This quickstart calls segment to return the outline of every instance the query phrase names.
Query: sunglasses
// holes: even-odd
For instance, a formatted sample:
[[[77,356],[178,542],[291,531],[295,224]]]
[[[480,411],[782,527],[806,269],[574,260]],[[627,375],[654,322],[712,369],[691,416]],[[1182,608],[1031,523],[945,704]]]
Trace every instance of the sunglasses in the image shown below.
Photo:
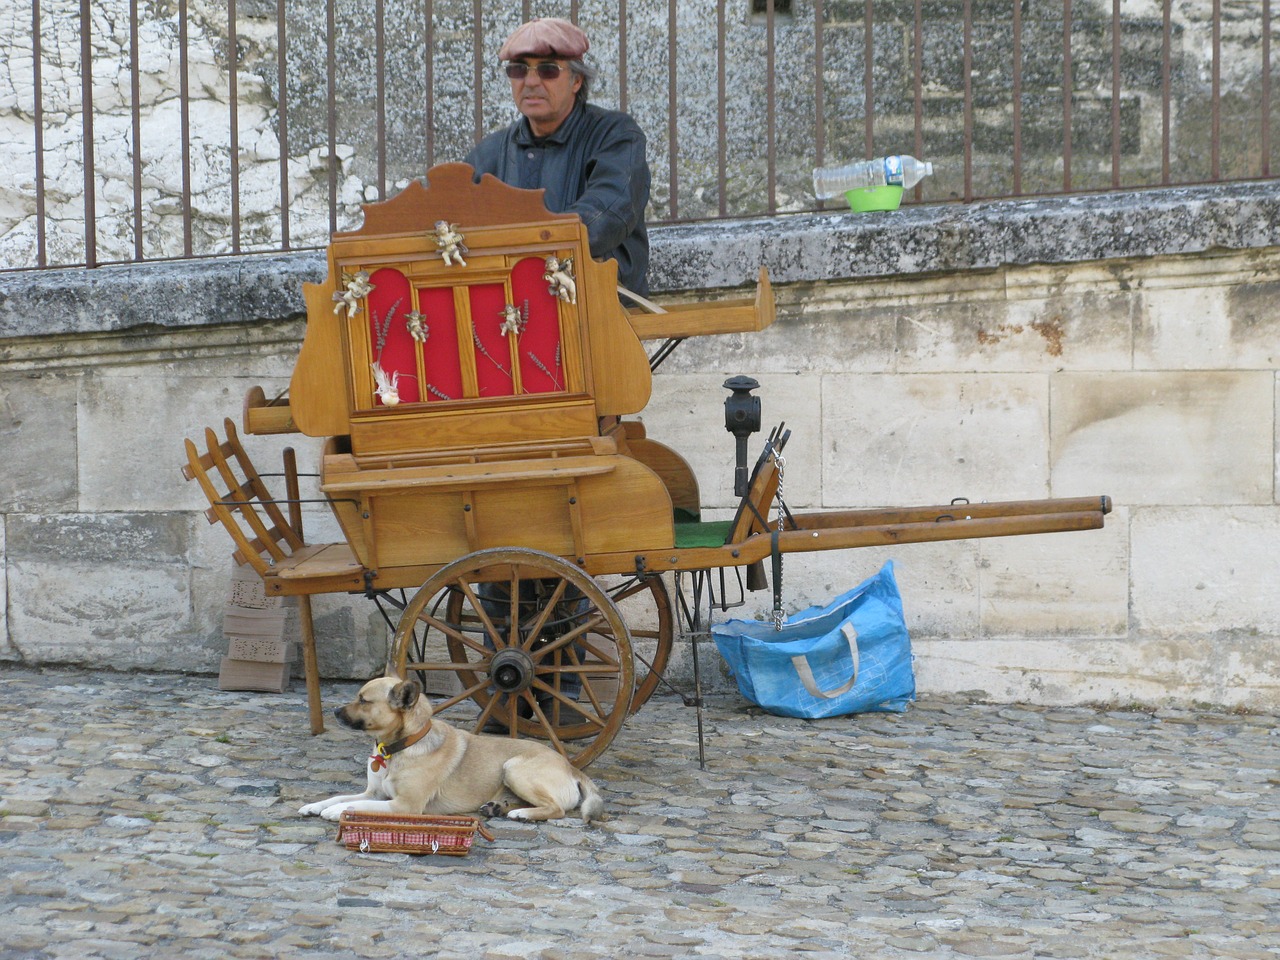
[[[523,80],[532,68],[541,80],[548,81],[557,79],[565,68],[555,62],[540,62],[532,67],[526,63],[517,61],[508,63],[505,67],[505,72],[508,78],[515,80]]]

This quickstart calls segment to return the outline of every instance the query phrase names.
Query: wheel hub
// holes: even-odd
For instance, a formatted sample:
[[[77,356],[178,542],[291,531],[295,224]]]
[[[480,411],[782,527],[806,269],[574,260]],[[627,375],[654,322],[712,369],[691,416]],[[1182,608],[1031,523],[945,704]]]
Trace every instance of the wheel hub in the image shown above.
[[[532,684],[534,673],[534,664],[532,658],[523,650],[508,648],[498,652],[491,658],[489,671],[491,679],[498,691],[509,694],[517,693],[528,689]]]

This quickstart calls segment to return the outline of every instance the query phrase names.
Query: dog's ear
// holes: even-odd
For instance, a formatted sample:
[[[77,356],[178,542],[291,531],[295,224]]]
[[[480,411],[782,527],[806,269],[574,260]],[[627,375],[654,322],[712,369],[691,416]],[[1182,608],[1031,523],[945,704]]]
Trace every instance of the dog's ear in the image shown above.
[[[388,698],[391,706],[396,709],[403,712],[412,709],[417,702],[422,692],[422,688],[417,680],[406,680],[395,685],[391,690]]]

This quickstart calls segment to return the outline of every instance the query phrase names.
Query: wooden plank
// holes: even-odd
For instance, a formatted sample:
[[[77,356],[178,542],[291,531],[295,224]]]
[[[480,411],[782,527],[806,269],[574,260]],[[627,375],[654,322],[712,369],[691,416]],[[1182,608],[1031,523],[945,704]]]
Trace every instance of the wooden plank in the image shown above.
[[[662,304],[665,313],[653,314],[633,310],[628,313],[631,324],[641,339],[674,339],[698,336],[761,331],[771,325],[776,317],[776,308],[767,270],[761,268],[755,298],[682,304]]]
[[[843,525],[836,524],[837,515],[812,515],[832,521],[833,525],[805,526],[806,520],[797,515],[800,529],[784,531],[778,538],[781,553],[796,553],[900,544],[1089,530],[1103,528],[1105,511],[1097,507],[1105,498],[1091,498],[1094,509],[1075,512],[1047,511],[1028,515],[973,517],[951,521],[923,520],[913,522]],[[600,552],[588,557],[584,568],[593,575],[631,571],[640,563],[647,571],[694,570],[733,566],[746,566],[770,555],[771,533],[756,533],[741,543],[715,547],[606,553]]]
[[[276,398],[268,401],[262,387],[255,385],[246,392],[242,408],[242,428],[246,434],[260,435],[299,432],[293,420],[291,406],[287,399]]]
[[[336,496],[353,494],[370,496],[402,490],[409,491],[429,488],[440,491],[473,489],[497,484],[526,485],[554,485],[571,483],[577,477],[609,473],[617,467],[619,460],[615,457],[588,456],[446,465],[364,470],[335,477],[325,476],[320,487],[327,495]]]

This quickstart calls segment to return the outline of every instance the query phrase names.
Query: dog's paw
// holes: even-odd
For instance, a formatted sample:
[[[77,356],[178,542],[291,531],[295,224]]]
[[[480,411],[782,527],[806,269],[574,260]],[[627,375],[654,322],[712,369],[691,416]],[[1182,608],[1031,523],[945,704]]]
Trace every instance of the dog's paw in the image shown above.
[[[529,819],[527,809],[514,809],[509,811],[505,814],[506,818],[515,821],[527,822]]]
[[[316,816],[321,814],[324,809],[324,802],[317,802],[304,805],[298,810],[299,814],[305,816]]]
[[[343,813],[348,807],[345,805],[336,805],[327,808],[320,812],[320,816],[327,821],[336,822],[340,820]]]
[[[489,818],[496,818],[505,817],[507,813],[507,805],[496,801],[490,801],[481,806],[478,812],[484,817]]]

